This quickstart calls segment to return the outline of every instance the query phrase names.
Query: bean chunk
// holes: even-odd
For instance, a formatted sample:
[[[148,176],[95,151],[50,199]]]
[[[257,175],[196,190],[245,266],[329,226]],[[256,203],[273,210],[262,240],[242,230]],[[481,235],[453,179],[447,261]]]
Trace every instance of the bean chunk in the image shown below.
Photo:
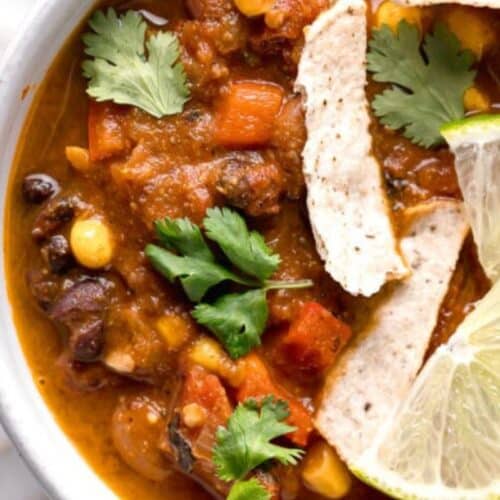
[[[60,190],[59,185],[56,180],[49,176],[44,174],[32,174],[25,177],[22,184],[22,191],[24,199],[29,203],[38,204],[42,203],[54,195]]]
[[[59,230],[74,217],[77,200],[73,198],[55,198],[45,205],[36,218],[32,231],[33,238],[39,241],[43,241]]]
[[[96,279],[86,279],[74,285],[62,295],[50,310],[50,317],[68,330],[69,334],[69,349],[74,359],[83,362],[90,362],[98,360],[104,345],[104,315],[106,308],[106,288]]]
[[[74,261],[68,241],[63,235],[54,235],[49,239],[47,243],[42,249],[42,254],[49,265],[51,271],[57,274],[63,273],[71,267]]]

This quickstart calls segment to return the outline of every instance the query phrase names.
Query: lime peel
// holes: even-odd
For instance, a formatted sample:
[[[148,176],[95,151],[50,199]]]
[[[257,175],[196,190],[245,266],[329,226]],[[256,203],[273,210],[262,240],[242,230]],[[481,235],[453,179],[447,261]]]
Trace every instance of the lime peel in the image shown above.
[[[441,133],[453,150],[459,144],[482,144],[495,141],[500,140],[500,114],[486,114],[482,115],[477,115],[464,119],[448,123],[441,128]]]
[[[488,277],[494,282],[500,278],[500,253],[498,249],[500,245],[500,169],[498,165],[500,161],[500,115],[477,115],[461,121],[449,124],[443,128],[442,132],[455,156],[455,167],[459,183],[463,196],[467,213],[478,250],[479,259]]]

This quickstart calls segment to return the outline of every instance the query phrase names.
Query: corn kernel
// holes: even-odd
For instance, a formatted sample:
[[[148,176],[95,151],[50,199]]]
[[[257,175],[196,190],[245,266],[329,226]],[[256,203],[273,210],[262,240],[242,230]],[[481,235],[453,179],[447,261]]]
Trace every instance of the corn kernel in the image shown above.
[[[190,353],[190,359],[196,363],[210,371],[217,373],[224,369],[226,362],[226,358],[227,356],[220,345],[214,340],[207,337],[202,337],[195,342]]]
[[[206,420],[207,415],[206,411],[203,407],[196,403],[192,403],[183,407],[181,411],[182,420],[185,426],[189,428],[197,428],[202,426]]]
[[[102,220],[88,219],[86,220],[77,220],[71,229],[70,242],[73,254],[77,260],[81,265],[90,269],[97,269],[105,267],[111,263],[114,248],[112,235],[107,225]]]
[[[169,349],[175,351],[180,349],[189,339],[189,325],[182,317],[174,315],[166,315],[157,320],[156,324],[156,328],[166,342]]]
[[[466,110],[468,111],[485,112],[489,110],[490,106],[490,101],[487,95],[482,92],[476,87],[471,87],[465,92],[464,99],[464,105]]]
[[[351,476],[343,462],[339,458],[333,449],[326,442],[322,441],[315,444],[308,451],[303,463],[302,478],[305,486],[312,491],[330,499],[336,499],[345,496],[350,490],[352,483]]]
[[[90,170],[92,165],[91,166],[90,155],[88,149],[74,146],[69,146],[65,148],[65,154],[68,161],[74,169],[80,172],[86,172]]]
[[[275,3],[275,0],[234,0],[236,6],[240,11],[243,14],[248,17],[252,17],[259,16],[265,14],[272,9]]]
[[[229,357],[217,341],[207,337],[202,337],[194,343],[189,354],[189,357],[191,361],[220,376],[228,381],[230,385],[237,386],[241,381],[241,370]]]
[[[411,24],[415,25],[422,31],[422,9],[415,7],[407,7],[394,3],[389,0],[385,0],[379,7],[375,15],[375,25],[379,28],[385,25],[389,26],[394,32],[396,32],[400,22],[404,20]]]
[[[495,44],[496,40],[495,31],[489,18],[482,12],[470,7],[460,6],[454,6],[447,9],[443,16],[443,20],[448,27],[457,37],[460,41],[463,48],[471,50],[475,55],[479,60],[486,51]]]

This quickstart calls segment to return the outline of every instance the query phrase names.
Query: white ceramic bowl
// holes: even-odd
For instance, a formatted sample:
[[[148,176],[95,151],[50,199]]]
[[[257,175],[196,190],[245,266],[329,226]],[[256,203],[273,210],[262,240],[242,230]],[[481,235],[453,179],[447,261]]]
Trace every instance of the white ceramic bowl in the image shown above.
[[[5,204],[9,175],[20,133],[33,99],[33,91],[22,101],[21,96],[26,85],[35,85],[41,82],[54,57],[59,51],[67,38],[92,6],[94,0],[42,0],[26,20],[15,41],[11,46],[0,69],[0,196],[1,202],[0,211],[1,228],[0,235],[0,416],[7,432],[23,457],[53,499],[76,500],[108,500],[116,497],[93,472],[82,459],[59,428],[43,401],[36,388],[18,342],[6,291],[3,224],[5,211]]]

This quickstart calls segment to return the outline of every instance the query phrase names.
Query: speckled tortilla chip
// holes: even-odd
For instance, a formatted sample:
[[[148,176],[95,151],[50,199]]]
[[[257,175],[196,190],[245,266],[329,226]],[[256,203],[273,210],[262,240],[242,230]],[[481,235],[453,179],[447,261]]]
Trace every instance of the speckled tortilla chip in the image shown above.
[[[388,281],[405,277],[408,271],[398,249],[391,222],[390,211],[380,166],[372,154],[372,140],[369,132],[370,118],[367,98],[365,94],[367,35],[366,6],[364,0],[340,0],[329,10],[322,14],[306,33],[306,42],[299,68],[297,88],[305,94],[306,122],[309,137],[303,153],[305,176],[308,188],[308,208],[318,250],[330,275],[351,294],[369,296],[375,294]]]
[[[381,297],[370,321],[356,336],[328,377],[316,419],[316,425],[319,431],[347,462],[355,461],[364,450],[371,445],[379,428],[388,420],[405,398],[422,364],[433,331],[436,325],[441,304],[446,294],[468,227],[463,205],[454,201],[440,201],[419,206],[406,212],[405,217],[407,221],[401,242],[401,249],[413,273],[402,282],[393,284]]]

